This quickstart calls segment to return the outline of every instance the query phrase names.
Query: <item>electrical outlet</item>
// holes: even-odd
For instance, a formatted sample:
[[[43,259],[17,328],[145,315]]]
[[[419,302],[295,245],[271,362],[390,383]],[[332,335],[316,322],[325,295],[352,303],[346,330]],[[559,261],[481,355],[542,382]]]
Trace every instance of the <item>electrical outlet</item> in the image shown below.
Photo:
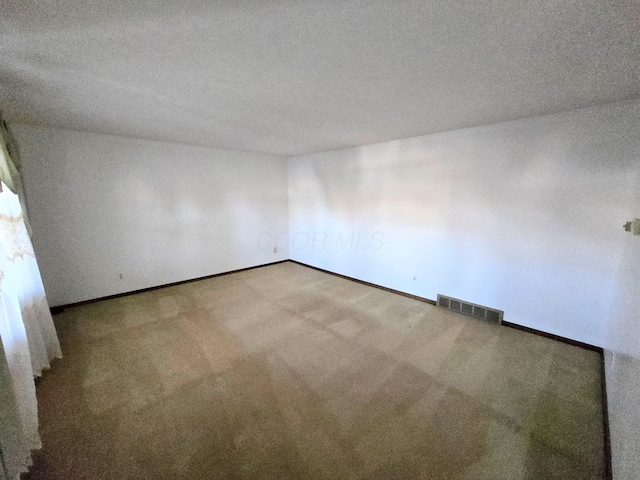
[[[414,276],[413,279],[413,281],[416,281],[416,276]]]
[[[274,254],[277,253],[277,247],[274,247],[273,252]]]
[[[121,274],[120,272],[118,275],[119,280],[122,280],[123,276],[122,272]]]

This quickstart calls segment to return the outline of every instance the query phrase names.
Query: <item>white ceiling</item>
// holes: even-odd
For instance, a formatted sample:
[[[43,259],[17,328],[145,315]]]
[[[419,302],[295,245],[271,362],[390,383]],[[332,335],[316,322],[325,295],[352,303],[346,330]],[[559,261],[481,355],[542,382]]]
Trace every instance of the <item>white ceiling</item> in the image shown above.
[[[0,0],[2,39],[0,46],[0,110],[11,121],[289,156],[377,142],[548,113],[639,96],[640,0],[448,0],[288,1],[284,0],[150,1]]]

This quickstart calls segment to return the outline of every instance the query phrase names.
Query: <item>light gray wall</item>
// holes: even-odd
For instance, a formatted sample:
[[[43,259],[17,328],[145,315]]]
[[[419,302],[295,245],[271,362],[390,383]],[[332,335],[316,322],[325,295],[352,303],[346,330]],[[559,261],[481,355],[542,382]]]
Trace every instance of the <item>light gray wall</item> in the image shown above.
[[[259,248],[258,239],[263,231],[287,229],[287,162],[284,158],[137,139],[15,124],[11,127],[21,149],[25,186],[34,236],[33,240],[49,301],[52,306],[75,302],[286,259],[289,253],[283,248],[275,255],[272,249]]]
[[[626,102],[552,115],[289,159],[291,259],[377,284],[433,299],[440,293],[505,310],[507,320],[592,344],[610,346],[612,306],[620,286],[616,283],[623,248],[629,237],[622,229],[623,222],[640,214],[635,195],[635,182],[640,169],[637,124],[640,102]],[[355,232],[361,243],[344,241]]]

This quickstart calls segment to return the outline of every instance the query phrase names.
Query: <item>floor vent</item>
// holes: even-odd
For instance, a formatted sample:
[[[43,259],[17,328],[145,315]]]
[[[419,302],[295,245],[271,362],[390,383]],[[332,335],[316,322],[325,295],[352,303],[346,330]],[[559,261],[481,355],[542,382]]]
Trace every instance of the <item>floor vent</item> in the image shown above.
[[[438,294],[437,297],[437,305],[455,312],[481,319],[491,323],[500,324],[502,323],[504,312],[502,311],[475,304]]]

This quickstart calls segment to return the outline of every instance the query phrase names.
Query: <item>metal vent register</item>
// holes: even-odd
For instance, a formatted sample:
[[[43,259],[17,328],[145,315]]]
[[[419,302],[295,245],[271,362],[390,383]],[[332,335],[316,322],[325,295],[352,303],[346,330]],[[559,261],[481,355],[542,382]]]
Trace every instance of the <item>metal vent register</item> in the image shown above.
[[[502,324],[504,312],[500,310],[494,309],[488,307],[475,304],[458,299],[438,294],[437,297],[437,305],[452,311],[477,318],[499,325]]]

